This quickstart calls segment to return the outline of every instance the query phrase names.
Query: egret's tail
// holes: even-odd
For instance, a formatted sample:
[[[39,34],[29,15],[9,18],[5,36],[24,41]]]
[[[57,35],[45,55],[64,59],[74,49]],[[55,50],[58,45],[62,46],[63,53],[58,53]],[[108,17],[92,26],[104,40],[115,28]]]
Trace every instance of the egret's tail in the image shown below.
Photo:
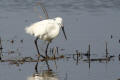
[[[32,27],[26,27],[25,30],[25,32],[31,35],[33,35]]]

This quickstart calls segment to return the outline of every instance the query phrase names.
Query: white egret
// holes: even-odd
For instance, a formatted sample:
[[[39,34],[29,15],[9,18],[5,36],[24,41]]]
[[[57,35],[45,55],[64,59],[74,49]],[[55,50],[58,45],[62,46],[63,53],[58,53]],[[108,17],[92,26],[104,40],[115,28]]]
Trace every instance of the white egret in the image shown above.
[[[60,29],[61,27],[62,29],[62,30],[66,40],[67,40],[67,39],[64,29],[63,21],[61,17],[55,17],[57,18],[42,20],[43,21],[39,21],[35,23],[34,23],[28,27],[25,28],[26,33],[27,33],[36,37],[36,39],[34,40],[39,57],[40,56],[44,58],[45,57],[41,55],[38,48],[37,41],[39,39],[46,41],[48,41],[48,42],[45,53],[47,57],[47,51],[49,44],[52,40],[58,36]]]

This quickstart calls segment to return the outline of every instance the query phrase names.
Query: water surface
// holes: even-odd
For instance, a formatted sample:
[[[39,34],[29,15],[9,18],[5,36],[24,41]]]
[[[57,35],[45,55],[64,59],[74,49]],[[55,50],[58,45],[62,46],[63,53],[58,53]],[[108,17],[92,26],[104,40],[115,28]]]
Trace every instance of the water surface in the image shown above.
[[[119,28],[120,22],[120,1],[118,0],[59,0],[61,1],[55,0],[44,0],[40,2],[46,7],[46,8],[51,19],[57,16],[61,16],[63,18],[66,32],[68,38],[67,42],[64,38],[62,33],[60,33],[59,37],[53,40],[52,45],[51,43],[50,48],[57,46],[61,48],[65,49],[65,51],[60,51],[60,54],[76,54],[75,50],[79,50],[81,52],[87,52],[89,43],[91,46],[91,50],[92,58],[105,57],[105,42],[109,43],[108,44],[108,50],[110,54],[115,56],[115,58],[111,61],[107,63],[105,62],[100,63],[98,62],[91,62],[90,70],[88,63],[84,61],[80,60],[78,64],[79,65],[76,65],[76,61],[72,58],[68,60],[66,59],[67,58],[56,61],[57,65],[57,69],[54,61],[49,61],[49,64],[51,68],[56,74],[60,80],[64,80],[67,74],[67,80],[102,80],[116,80],[120,77],[119,72],[120,74],[118,56],[120,53],[120,46],[119,42],[120,36],[120,31],[119,33],[120,27]],[[2,40],[2,41],[3,52],[15,51],[15,54],[11,54],[5,53],[3,55],[3,59],[14,59],[22,57],[29,56],[36,58],[36,54],[37,54],[33,41],[35,38],[25,33],[24,28],[29,25],[40,20],[40,19],[39,15],[44,17],[42,18],[45,19],[45,17],[42,11],[39,6],[35,5],[40,1],[36,0],[0,0],[0,36]],[[35,72],[34,68],[36,63],[26,63],[17,67],[14,65],[11,66],[9,63],[0,63],[0,80],[26,80],[28,76],[30,76],[35,73]],[[40,62],[39,65],[39,71],[46,70],[47,68],[46,63],[44,62]],[[43,41],[39,41],[39,45],[41,50],[41,53],[44,54],[45,43]],[[11,40],[15,40],[13,44],[12,45]],[[111,40],[111,36],[112,34],[113,38]],[[23,40],[23,43],[21,43],[21,40]]]

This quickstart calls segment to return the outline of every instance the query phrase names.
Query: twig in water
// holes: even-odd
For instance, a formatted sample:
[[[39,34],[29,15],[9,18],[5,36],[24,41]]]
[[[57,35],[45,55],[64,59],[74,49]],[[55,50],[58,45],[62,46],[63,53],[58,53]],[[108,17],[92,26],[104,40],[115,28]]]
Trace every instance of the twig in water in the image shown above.
[[[2,41],[0,36],[0,60],[2,60],[2,48],[3,50],[2,45]]]
[[[106,48],[106,58],[108,58],[108,53],[109,55],[108,50],[108,46],[107,42],[105,42]]]

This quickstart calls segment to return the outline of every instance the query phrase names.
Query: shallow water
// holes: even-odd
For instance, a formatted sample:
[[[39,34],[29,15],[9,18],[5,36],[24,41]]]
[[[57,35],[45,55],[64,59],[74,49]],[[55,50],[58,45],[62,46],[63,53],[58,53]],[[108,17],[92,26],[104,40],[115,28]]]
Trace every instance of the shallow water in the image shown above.
[[[68,58],[68,54],[76,54],[75,50],[77,50],[82,53],[86,53],[88,49],[88,46],[90,43],[91,47],[91,58],[104,58],[105,56],[105,42],[107,42],[108,46],[108,51],[110,54],[115,56],[111,61],[106,63],[106,61],[102,62],[98,62],[98,61],[93,62],[91,61],[90,67],[89,69],[89,64],[87,62],[83,61],[85,57],[82,59],[77,63],[72,57],[66,59],[66,58],[54,61],[49,61],[50,68],[54,71],[59,79],[60,80],[65,80],[67,75],[67,80],[117,80],[120,76],[120,71],[119,69],[120,63],[118,59],[118,55],[120,54],[120,49],[119,51],[120,46],[119,42],[120,36],[120,31],[119,33],[120,27],[119,28],[120,22],[120,17],[119,19],[120,13],[120,1],[118,0],[59,0],[61,1],[54,0],[48,1],[50,0],[44,0],[40,2],[43,3],[47,10],[50,18],[53,18],[57,16],[61,16],[64,20],[65,30],[68,38],[67,42],[64,38],[62,33],[55,39],[53,41],[50,46],[50,48],[52,48],[56,46],[62,49],[66,49],[63,51],[59,51],[60,55],[66,55]],[[45,19],[45,17],[42,11],[39,6],[35,5],[40,1],[36,0],[10,0],[12,1],[4,0],[0,0],[0,36],[2,40],[3,54],[2,58],[5,59],[20,59],[21,57],[30,56],[34,58],[36,58],[36,54],[37,54],[33,41],[35,38],[25,33],[24,28],[35,22],[40,20],[40,19],[39,15],[44,17],[41,18]],[[8,62],[3,62],[1,63],[0,64],[0,80],[27,80],[28,77],[35,73],[34,67],[35,67],[36,62],[31,62],[18,65],[12,65]],[[43,70],[47,70],[47,67],[45,62],[40,62],[38,68],[40,73]],[[39,46],[40,49],[42,54],[44,54],[44,49],[46,45],[43,41],[39,41]],[[14,53],[9,52],[14,50]],[[112,34],[113,38],[111,40],[111,36]],[[14,42],[10,41],[13,40]],[[23,40],[23,42],[20,41]]]

